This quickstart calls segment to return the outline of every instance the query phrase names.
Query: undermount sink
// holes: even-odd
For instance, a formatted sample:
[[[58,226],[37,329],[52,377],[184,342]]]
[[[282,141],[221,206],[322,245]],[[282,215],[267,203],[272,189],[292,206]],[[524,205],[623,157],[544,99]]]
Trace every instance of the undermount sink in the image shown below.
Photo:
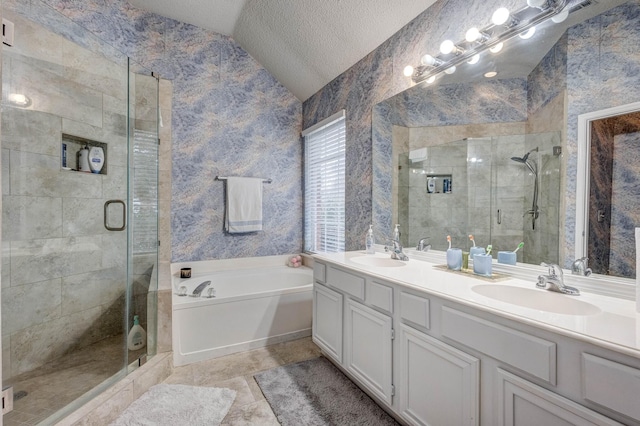
[[[498,285],[484,284],[471,287],[475,293],[500,301],[527,308],[549,312],[570,315],[593,315],[602,312],[598,307],[589,303],[581,301],[574,296],[564,295],[560,293],[537,289],[530,289],[505,285]]]
[[[351,258],[351,261],[355,263],[367,266],[382,267],[401,267],[406,265],[405,262],[387,257],[382,257],[374,255],[362,255]]]

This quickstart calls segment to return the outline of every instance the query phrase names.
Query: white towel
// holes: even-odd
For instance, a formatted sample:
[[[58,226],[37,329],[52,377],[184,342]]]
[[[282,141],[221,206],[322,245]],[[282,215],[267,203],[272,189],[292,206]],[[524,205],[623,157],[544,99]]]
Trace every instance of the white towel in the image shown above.
[[[225,223],[225,230],[230,233],[242,233],[260,231],[262,230],[262,200],[263,178],[234,177],[227,177],[227,193]]]

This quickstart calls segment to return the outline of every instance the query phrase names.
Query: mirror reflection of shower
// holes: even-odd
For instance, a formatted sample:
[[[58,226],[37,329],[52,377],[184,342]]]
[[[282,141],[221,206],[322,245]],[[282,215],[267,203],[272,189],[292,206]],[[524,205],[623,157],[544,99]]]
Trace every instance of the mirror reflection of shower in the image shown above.
[[[534,188],[533,195],[532,208],[524,213],[526,214],[522,216],[531,215],[532,221],[532,229],[535,230],[536,219],[539,217],[538,198],[538,170],[537,163],[533,159],[529,159],[529,155],[533,152],[538,152],[538,146],[528,152],[522,157],[511,157],[511,160],[524,164],[532,173],[534,177]]]

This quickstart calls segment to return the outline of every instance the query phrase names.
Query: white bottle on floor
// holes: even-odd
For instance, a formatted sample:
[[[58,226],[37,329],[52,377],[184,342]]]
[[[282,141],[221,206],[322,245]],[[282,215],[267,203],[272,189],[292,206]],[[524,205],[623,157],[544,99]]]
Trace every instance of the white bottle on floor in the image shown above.
[[[146,344],[146,333],[144,329],[140,326],[139,322],[139,318],[136,314],[134,317],[134,324],[129,332],[127,341],[129,350],[135,350],[143,348]]]

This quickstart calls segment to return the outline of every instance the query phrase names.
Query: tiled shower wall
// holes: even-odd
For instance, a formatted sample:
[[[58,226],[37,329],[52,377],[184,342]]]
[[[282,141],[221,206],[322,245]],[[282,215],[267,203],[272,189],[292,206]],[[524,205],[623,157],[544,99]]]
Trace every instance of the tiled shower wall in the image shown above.
[[[11,107],[5,100],[2,112],[3,204],[3,256],[2,297],[3,378],[7,378],[30,370],[67,352],[123,332],[126,280],[126,254],[127,236],[125,232],[108,232],[103,225],[103,205],[107,199],[127,199],[127,77],[126,58],[122,57],[115,63],[6,10],[4,16],[14,21],[19,32],[14,47],[3,49],[3,93],[23,93],[32,98],[32,104],[26,108]],[[69,134],[105,143],[107,147],[105,174],[91,174],[61,170],[61,133]],[[146,326],[146,302],[149,289],[149,271],[156,259],[136,256],[134,260],[137,312]],[[144,94],[145,79],[155,81],[151,76],[137,78],[137,94],[149,105],[155,104],[155,89],[150,96]],[[75,159],[69,152],[68,165],[75,168]]]

